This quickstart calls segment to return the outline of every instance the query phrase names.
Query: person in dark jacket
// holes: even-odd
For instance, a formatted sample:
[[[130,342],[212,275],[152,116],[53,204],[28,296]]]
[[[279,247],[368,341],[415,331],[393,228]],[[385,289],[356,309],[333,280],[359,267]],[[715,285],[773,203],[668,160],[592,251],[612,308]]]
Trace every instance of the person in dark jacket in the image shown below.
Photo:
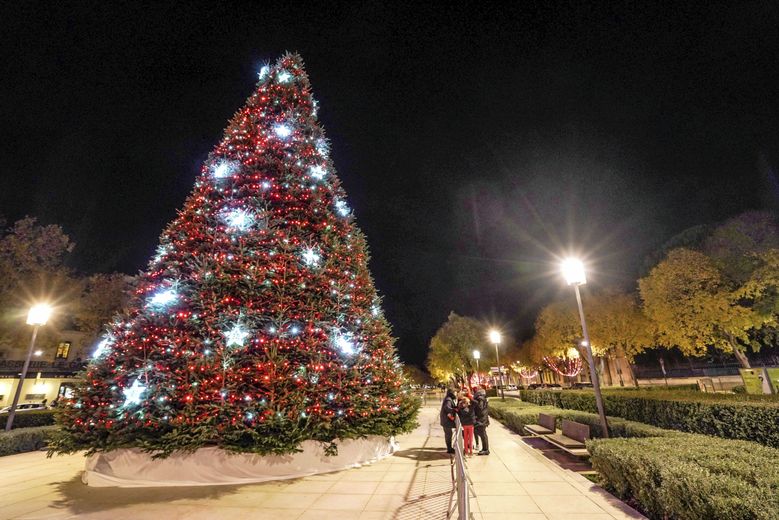
[[[446,395],[442,403],[440,414],[440,423],[443,428],[447,452],[452,455],[455,451],[452,445],[452,437],[455,426],[456,402],[456,396],[454,390],[450,388],[447,388]]]
[[[464,447],[464,451],[466,455],[473,455],[473,443],[475,416],[473,404],[467,396],[462,396],[458,404],[458,408],[457,412],[462,426]]]
[[[489,424],[489,406],[484,387],[480,387],[474,395],[473,407],[475,416],[475,424],[474,431],[475,435],[479,440],[481,444],[481,451],[478,452],[478,455],[490,455],[489,444],[486,428]]]

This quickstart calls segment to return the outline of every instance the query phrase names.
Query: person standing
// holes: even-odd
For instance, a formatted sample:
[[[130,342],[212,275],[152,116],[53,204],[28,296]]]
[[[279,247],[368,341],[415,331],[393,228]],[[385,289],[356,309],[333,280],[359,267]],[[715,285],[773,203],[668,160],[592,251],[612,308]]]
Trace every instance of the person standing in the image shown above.
[[[486,391],[482,385],[475,393],[473,406],[475,417],[475,426],[474,431],[481,444],[481,451],[478,452],[478,455],[490,455],[489,444],[486,428],[489,424],[489,409],[488,400],[486,396]]]
[[[440,412],[440,424],[443,427],[447,453],[451,454],[455,453],[452,443],[453,432],[456,424],[455,421],[455,415],[457,411],[455,399],[456,399],[455,393],[452,388],[447,388]]]
[[[464,449],[465,455],[473,455],[474,424],[475,420],[474,408],[470,399],[464,395],[461,398],[458,404],[458,414],[462,427],[463,433]]]

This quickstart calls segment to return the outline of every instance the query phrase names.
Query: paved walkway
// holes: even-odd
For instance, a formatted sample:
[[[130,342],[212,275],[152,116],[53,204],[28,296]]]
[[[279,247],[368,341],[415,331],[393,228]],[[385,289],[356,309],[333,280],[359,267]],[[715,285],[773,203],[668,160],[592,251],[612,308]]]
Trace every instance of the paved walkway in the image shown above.
[[[400,438],[401,450],[392,457],[366,467],[282,482],[235,486],[142,489],[90,488],[79,482],[84,459],[78,455],[46,459],[44,453],[36,452],[0,458],[0,519],[107,519],[111,520],[244,519],[424,520],[445,518],[451,490],[449,457],[443,451],[442,431],[437,424],[437,408],[426,407],[420,417],[420,427],[410,434]],[[492,446],[492,456],[470,458],[468,463],[477,496],[471,503],[475,520],[547,519],[602,520],[641,518],[633,511],[580,476],[562,469],[525,444],[501,425],[494,423],[489,430]]]

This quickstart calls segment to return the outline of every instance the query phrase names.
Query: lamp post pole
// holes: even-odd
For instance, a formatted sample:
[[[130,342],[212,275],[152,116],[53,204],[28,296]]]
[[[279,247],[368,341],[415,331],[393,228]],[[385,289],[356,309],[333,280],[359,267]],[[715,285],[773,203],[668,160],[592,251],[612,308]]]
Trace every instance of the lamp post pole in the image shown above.
[[[602,435],[605,439],[609,437],[608,426],[603,403],[599,379],[595,365],[581,297],[580,293],[579,286],[586,284],[586,278],[583,265],[580,260],[568,259],[563,264],[563,273],[568,284],[574,287],[580,318],[584,339],[583,345],[585,348],[592,383],[602,431]]]
[[[501,367],[499,359],[499,351],[498,346],[501,341],[502,337],[500,331],[494,329],[489,331],[489,338],[491,342],[495,345],[497,367],[499,375],[499,384],[501,391],[501,399],[505,400],[503,380]]]
[[[29,348],[20,376],[20,380],[16,389],[5,427],[5,431],[11,431],[21,393],[22,389],[33,353],[37,336],[40,326],[45,324],[48,320],[51,311],[49,307],[44,305],[38,305],[31,308],[27,320],[27,324],[34,326]]]
[[[477,385],[481,386],[481,383],[479,369],[480,351],[478,350],[474,350],[473,352],[473,356],[476,362],[477,368]]]

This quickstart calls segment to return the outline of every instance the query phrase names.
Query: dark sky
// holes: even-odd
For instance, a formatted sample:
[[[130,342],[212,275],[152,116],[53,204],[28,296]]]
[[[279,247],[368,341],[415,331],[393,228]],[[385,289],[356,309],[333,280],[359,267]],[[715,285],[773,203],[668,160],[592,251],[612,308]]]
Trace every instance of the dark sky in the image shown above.
[[[592,287],[616,284],[632,289],[645,257],[672,235],[691,225],[715,221],[749,208],[776,207],[774,167],[779,164],[779,13],[774,2],[688,3],[688,7],[634,2],[595,9],[587,3],[510,2],[447,2],[404,8],[400,3],[254,2],[241,5],[224,2],[26,2],[3,2],[0,15],[0,212],[10,221],[28,214],[63,226],[78,244],[72,261],[81,271],[138,271],[154,251],[159,233],[189,193],[200,165],[230,118],[252,91],[260,65],[287,50],[300,52],[305,60],[338,171],[372,250],[372,268],[405,360],[421,363],[430,337],[451,310],[492,320],[521,336],[528,333],[539,306],[566,292],[553,272],[556,256],[572,250],[588,257]]]

